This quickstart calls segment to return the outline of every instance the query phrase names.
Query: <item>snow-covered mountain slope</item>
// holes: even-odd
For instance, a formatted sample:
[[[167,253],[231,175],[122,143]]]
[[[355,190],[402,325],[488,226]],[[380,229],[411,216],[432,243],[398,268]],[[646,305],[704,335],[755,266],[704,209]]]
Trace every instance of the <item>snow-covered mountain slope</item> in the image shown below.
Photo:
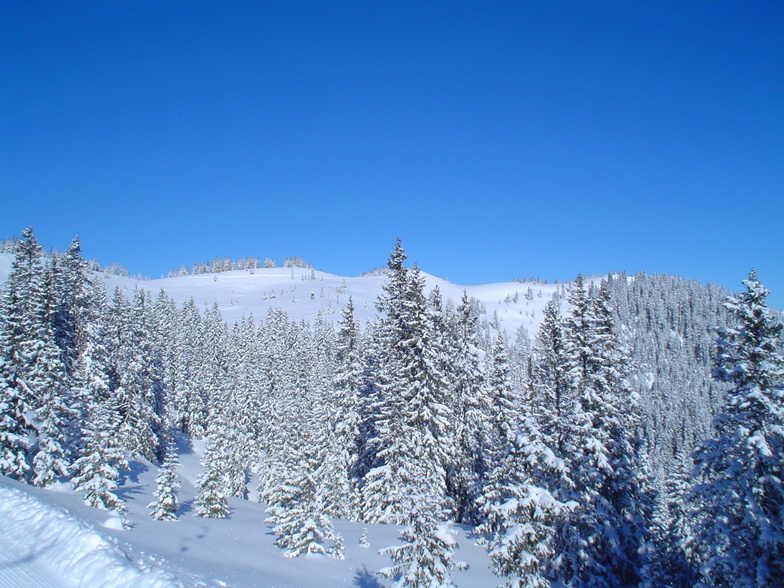
[[[291,319],[311,321],[321,312],[337,320],[350,295],[353,299],[356,319],[362,324],[375,318],[375,302],[386,279],[383,275],[356,277],[345,277],[305,268],[262,268],[253,270],[241,270],[212,274],[204,274],[149,280],[140,280],[100,273],[94,275],[104,281],[109,292],[118,287],[130,294],[136,287],[148,290],[155,296],[161,289],[180,304],[192,297],[202,307],[217,304],[224,318],[229,324],[251,314],[257,318],[264,317],[270,308],[284,309]],[[464,291],[485,306],[488,321],[496,315],[508,334],[513,337],[518,327],[523,326],[531,338],[536,334],[544,307],[561,285],[533,283],[509,282],[464,286],[451,283],[425,273],[428,291],[437,285],[444,300],[458,304]],[[0,254],[0,281],[4,281],[9,273],[13,257],[9,254]]]
[[[338,560],[316,554],[290,560],[275,544],[263,503],[229,498],[230,519],[207,519],[194,515],[195,481],[201,470],[198,459],[203,443],[192,447],[180,438],[180,508],[175,523],[152,520],[147,505],[154,500],[156,468],[147,461],[132,461],[117,494],[125,500],[129,511],[126,516],[130,528],[123,529],[117,514],[90,508],[67,485],[53,491],[27,486],[0,475],[0,586],[34,586],[38,588],[75,586],[124,588],[184,586],[189,587],[265,587],[288,588],[317,586],[341,588],[386,588],[393,583],[376,575],[374,571],[392,564],[389,558],[378,553],[378,549],[399,543],[399,527],[335,521],[335,527],[345,540],[345,559]],[[468,570],[454,572],[453,579],[462,588],[481,588],[498,584],[490,571],[485,551],[460,528],[456,556],[470,565]],[[370,546],[358,543],[365,528]]]

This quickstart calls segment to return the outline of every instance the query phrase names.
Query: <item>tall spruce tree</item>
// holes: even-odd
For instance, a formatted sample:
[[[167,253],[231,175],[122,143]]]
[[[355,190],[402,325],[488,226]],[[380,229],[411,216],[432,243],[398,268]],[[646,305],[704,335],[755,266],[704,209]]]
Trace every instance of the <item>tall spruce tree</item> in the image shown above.
[[[335,530],[331,518],[325,514],[327,487],[318,480],[323,478],[322,469],[332,469],[327,464],[326,453],[331,449],[328,440],[311,429],[300,431],[298,443],[290,447],[284,475],[270,493],[267,522],[274,524],[273,531],[277,537],[276,544],[284,550],[287,557],[297,557],[311,553],[328,555],[339,559],[343,559],[342,538]]]
[[[33,230],[30,226],[22,232],[22,238],[17,244],[10,274],[0,293],[0,384],[2,395],[0,399],[0,469],[4,475],[26,481],[30,470],[28,453],[37,434],[34,419],[29,411],[40,409],[41,403],[32,380],[35,367],[35,357],[30,354],[37,350],[42,327],[41,306],[44,300],[42,281],[43,267],[41,257],[41,249],[34,236]]]
[[[726,306],[735,319],[735,325],[720,331],[714,364],[714,378],[732,384],[722,410],[715,420],[717,436],[704,442],[694,453],[696,483],[689,500],[692,509],[693,525],[688,544],[699,562],[701,579],[705,584],[719,586],[768,587],[780,586],[784,580],[784,431],[784,354],[782,343],[784,328],[781,321],[766,305],[767,289],[761,284],[753,269],[744,283],[746,291],[728,300]]]
[[[547,566],[554,555],[553,542],[556,520],[576,507],[575,503],[562,503],[554,497],[554,489],[547,488],[547,484],[564,476],[565,465],[545,443],[534,419],[527,415],[522,421],[516,435],[508,434],[504,440],[500,459],[490,474],[481,499],[482,522],[475,530],[487,537],[484,541],[488,548],[492,571],[505,580],[504,586],[512,588],[544,588],[551,585],[545,577]]]
[[[195,501],[197,508],[196,513],[200,516],[210,518],[226,518],[229,514],[227,499],[229,483],[229,474],[234,456],[228,442],[230,424],[220,407],[216,407],[212,421],[208,428],[205,451],[201,461],[203,470],[198,479],[197,485],[198,489]]]
[[[402,545],[392,546],[379,550],[380,554],[390,556],[395,565],[378,570],[379,575],[389,578],[395,578],[394,586],[407,588],[444,587],[454,586],[451,577],[452,570],[460,570],[468,568],[467,563],[454,559],[454,552],[457,547],[450,524],[437,522],[442,515],[443,508],[439,501],[431,497],[425,497],[413,505],[409,517],[409,522],[402,530],[400,534]]]
[[[486,445],[489,427],[488,418],[491,402],[488,398],[484,372],[482,368],[478,318],[465,289],[460,302],[456,309],[456,323],[453,330],[453,376],[451,406],[454,417],[455,456],[447,472],[447,491],[454,504],[456,521],[471,524],[477,522],[478,511],[477,503],[486,473]]]
[[[645,485],[644,445],[639,437],[640,424],[635,399],[628,385],[628,354],[614,331],[607,286],[604,282],[593,299],[589,298],[582,277],[578,276],[570,293],[571,313],[566,322],[564,372],[567,385],[567,412],[562,420],[563,454],[569,471],[570,487],[562,489],[560,498],[574,500],[578,505],[576,510],[559,524],[553,575],[565,583],[575,586],[618,586],[639,581],[640,556],[645,538],[645,523],[649,506]]]
[[[382,359],[382,391],[377,424],[380,446],[378,454],[384,465],[369,471],[365,480],[366,519],[370,521],[406,524],[415,503],[426,496],[441,502],[447,509],[445,468],[450,456],[451,440],[446,392],[436,359],[435,334],[429,331],[423,277],[416,266],[408,273],[402,266],[402,249],[399,242],[390,259],[390,281],[385,287],[387,295],[380,303],[381,309],[386,310],[385,355]]]
[[[38,315],[37,336],[27,345],[26,353],[31,361],[29,379],[31,389],[36,400],[37,408],[35,412],[37,439],[33,448],[32,471],[32,484],[43,487],[50,486],[60,478],[66,476],[69,465],[67,447],[69,440],[74,436],[67,433],[69,425],[74,421],[74,415],[70,408],[73,398],[69,385],[67,370],[55,341],[53,326],[56,306],[53,268],[51,264],[45,271],[43,277],[44,285],[41,291],[42,297],[34,302]]]
[[[533,401],[535,405],[536,415],[544,435],[548,437],[552,446],[560,455],[563,451],[563,429],[560,424],[563,415],[567,389],[565,369],[565,353],[563,337],[563,324],[560,311],[560,300],[556,298],[547,303],[545,308],[542,322],[539,329],[533,351]]]
[[[332,475],[334,487],[334,495],[330,501],[334,504],[334,508],[327,508],[327,514],[342,518],[358,519],[360,507],[359,500],[359,481],[356,476],[356,467],[358,459],[358,440],[360,433],[360,402],[359,391],[361,384],[363,368],[359,346],[359,331],[355,321],[353,299],[349,297],[346,307],[343,309],[338,332],[335,362],[336,366],[332,384],[331,421],[330,436],[333,448],[332,453],[336,455],[336,470]]]
[[[33,424],[28,420],[29,408],[25,400],[27,393],[23,382],[16,381],[14,370],[6,358],[0,358],[0,474],[19,480],[26,480],[30,467],[27,461],[27,456],[29,445],[29,436],[33,430]]]

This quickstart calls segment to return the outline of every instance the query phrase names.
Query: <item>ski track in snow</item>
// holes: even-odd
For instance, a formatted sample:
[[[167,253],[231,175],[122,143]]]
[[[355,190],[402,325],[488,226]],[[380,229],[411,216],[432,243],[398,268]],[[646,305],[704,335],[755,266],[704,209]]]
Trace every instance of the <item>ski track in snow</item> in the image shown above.
[[[0,534],[0,588],[60,588],[64,585],[56,581],[39,561],[40,557],[45,557],[45,553],[38,553],[34,550],[21,550],[15,543]]]

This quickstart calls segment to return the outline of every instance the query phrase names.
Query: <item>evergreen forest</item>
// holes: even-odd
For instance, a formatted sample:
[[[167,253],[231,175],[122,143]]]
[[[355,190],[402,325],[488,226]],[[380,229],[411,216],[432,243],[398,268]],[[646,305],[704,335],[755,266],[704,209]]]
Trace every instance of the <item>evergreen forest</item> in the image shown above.
[[[128,460],[138,456],[158,465],[157,491],[149,515],[164,521],[178,518],[177,437],[205,442],[195,508],[199,517],[231,518],[227,498],[259,496],[281,550],[290,558],[312,553],[342,559],[344,544],[332,521],[401,525],[399,544],[382,549],[392,564],[375,572],[400,587],[452,586],[461,563],[453,535],[459,525],[485,548],[499,585],[520,588],[563,586],[579,588],[666,587],[776,587],[784,585],[784,335],[780,313],[766,306],[767,291],[751,270],[739,295],[678,277],[614,274],[602,278],[578,276],[548,302],[537,333],[510,333],[474,299],[445,300],[437,287],[427,289],[421,269],[409,264],[399,239],[387,259],[374,322],[360,324],[349,296],[336,320],[321,314],[312,321],[293,321],[282,308],[227,324],[216,305],[204,310],[192,300],[178,304],[164,292],[106,290],[76,238],[65,252],[46,255],[29,227],[10,249],[15,259],[0,295],[0,474],[44,489],[67,480],[91,507],[122,513],[125,505],[115,489]],[[246,258],[241,268],[258,268],[271,263]],[[227,261],[214,271],[239,267]]]

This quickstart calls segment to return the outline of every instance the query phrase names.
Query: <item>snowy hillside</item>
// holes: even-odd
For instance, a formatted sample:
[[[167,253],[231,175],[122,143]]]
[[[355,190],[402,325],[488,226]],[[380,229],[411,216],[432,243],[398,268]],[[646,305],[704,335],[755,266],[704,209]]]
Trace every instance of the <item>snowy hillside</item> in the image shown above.
[[[251,314],[257,318],[264,317],[270,308],[281,308],[295,321],[312,320],[321,311],[337,320],[349,297],[353,298],[356,318],[361,325],[375,317],[375,303],[385,280],[385,276],[344,277],[306,268],[260,268],[209,274],[202,274],[150,280],[139,280],[100,273],[94,274],[103,280],[109,293],[117,286],[128,294],[138,287],[150,291],[153,296],[163,289],[178,305],[192,297],[202,307],[217,303],[223,317],[229,324]],[[545,306],[555,292],[561,289],[563,285],[513,282],[463,286],[451,283],[425,273],[428,289],[438,286],[444,299],[458,303],[464,290],[472,297],[484,304],[488,321],[496,314],[508,334],[512,337],[520,326],[524,327],[531,338],[535,335]],[[10,270],[13,259],[12,254],[0,254],[0,281],[4,281]]]
[[[76,242],[62,257],[44,258],[29,229],[15,256],[0,255],[0,280],[5,280],[2,314],[4,352],[0,367],[0,588],[11,586],[334,586],[389,588],[393,585],[484,587],[521,574],[543,586],[572,585],[576,574],[611,588],[677,577],[693,564],[666,563],[671,537],[653,516],[687,496],[688,484],[665,502],[653,489],[680,476],[684,457],[712,434],[712,418],[721,408],[727,386],[710,378],[716,329],[726,324],[724,290],[671,276],[577,280],[569,286],[513,282],[462,287],[405,266],[400,242],[390,256],[387,274],[347,278],[303,267],[240,269],[147,281],[87,270]],[[496,323],[510,336],[497,336]]]

